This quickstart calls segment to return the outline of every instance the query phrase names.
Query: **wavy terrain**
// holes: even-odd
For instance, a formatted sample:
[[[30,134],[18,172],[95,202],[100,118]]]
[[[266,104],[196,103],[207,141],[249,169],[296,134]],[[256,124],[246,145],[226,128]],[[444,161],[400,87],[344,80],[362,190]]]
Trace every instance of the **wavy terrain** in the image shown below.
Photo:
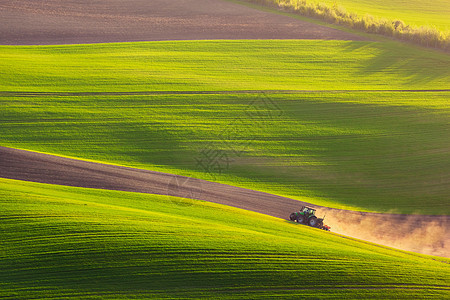
[[[306,22],[304,18],[239,4],[236,0],[99,0],[85,1],[63,0],[0,1],[0,262],[0,299],[145,299],[202,299],[312,299],[449,299],[450,249],[448,194],[449,190],[449,57],[445,54],[413,47],[394,41],[367,41],[361,36]],[[331,233],[288,221],[289,213],[310,204],[331,228]]]
[[[165,195],[202,200],[227,205],[285,219],[292,212],[298,210],[301,205],[308,205],[318,209],[318,213],[326,213],[326,221],[336,232],[386,245],[423,253],[449,257],[450,236],[447,231],[450,217],[446,216],[383,214],[360,212],[327,208],[288,198],[252,190],[186,177],[164,173],[85,161],[4,147],[0,147],[0,177],[21,180],[89,188],[105,189]]]
[[[11,299],[210,299],[406,299],[447,299],[450,293],[448,258],[428,256],[394,249],[295,224],[269,216],[210,202],[150,194],[72,187],[0,178],[0,299]],[[298,271],[305,266],[308,271]]]

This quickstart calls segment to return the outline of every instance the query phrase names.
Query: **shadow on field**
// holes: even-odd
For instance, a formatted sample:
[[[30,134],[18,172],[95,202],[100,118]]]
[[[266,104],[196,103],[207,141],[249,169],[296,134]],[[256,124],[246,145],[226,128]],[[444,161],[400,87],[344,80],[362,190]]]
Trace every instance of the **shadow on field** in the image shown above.
[[[137,122],[133,124],[127,124],[121,123],[118,127],[110,131],[114,139],[115,147],[122,149],[126,149],[127,156],[131,156],[134,162],[145,164],[160,165],[177,165],[181,164],[180,159],[183,156],[178,153],[183,148],[179,137],[178,139],[175,134],[171,133],[164,125],[157,122],[153,123],[145,121],[146,122]]]
[[[447,116],[418,108],[357,103],[343,103],[335,102],[338,96],[331,94],[299,95],[297,101],[284,101],[281,97],[279,104],[284,113],[280,122],[264,128],[276,130],[281,123],[289,124],[290,132],[284,132],[284,140],[266,141],[266,147],[276,149],[278,156],[259,156],[243,168],[232,164],[230,171],[239,176],[250,174],[247,178],[270,183],[274,193],[278,186],[283,187],[280,193],[289,189],[294,197],[305,197],[328,199],[335,203],[376,210],[395,207],[404,212],[411,212],[425,209],[425,213],[434,214],[428,208],[444,207],[449,191],[450,179],[447,175],[446,166],[450,167],[448,156],[449,141],[442,134],[448,130]],[[257,147],[259,142],[267,133],[263,130],[253,137],[253,147]],[[363,101],[360,94],[346,95],[347,100]],[[385,97],[387,102],[391,94],[378,96]],[[283,141],[284,148],[278,146]]]
[[[440,78],[447,78],[450,74],[449,64],[442,64],[442,61],[433,59],[433,55],[442,55],[433,50],[425,51],[415,51],[408,47],[397,43],[393,44],[384,43],[382,44],[376,42],[370,43],[348,42],[344,48],[344,51],[351,52],[357,52],[366,49],[377,49],[377,53],[373,53],[373,57],[362,64],[362,67],[356,76],[365,76],[377,74],[383,77],[383,73],[399,73],[398,81],[404,83],[406,89],[408,89],[408,85],[415,85],[428,83]]]

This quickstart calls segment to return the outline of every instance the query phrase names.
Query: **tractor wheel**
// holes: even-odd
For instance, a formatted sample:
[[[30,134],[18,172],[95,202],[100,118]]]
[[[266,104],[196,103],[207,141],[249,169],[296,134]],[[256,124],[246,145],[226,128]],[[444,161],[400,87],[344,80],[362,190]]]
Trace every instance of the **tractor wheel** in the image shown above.
[[[305,220],[305,217],[303,215],[299,215],[297,218],[297,222],[303,224]]]
[[[297,220],[296,219],[296,214],[294,213],[293,212],[290,216],[290,220],[293,221]]]
[[[318,221],[316,217],[311,217],[308,221],[308,225],[312,227],[317,227],[318,223]]]

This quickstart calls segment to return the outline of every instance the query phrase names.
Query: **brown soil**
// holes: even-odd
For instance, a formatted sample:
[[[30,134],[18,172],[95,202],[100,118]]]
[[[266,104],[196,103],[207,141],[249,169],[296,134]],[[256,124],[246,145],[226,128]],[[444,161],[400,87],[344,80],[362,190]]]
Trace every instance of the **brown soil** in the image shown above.
[[[282,15],[266,12],[223,0],[94,0],[87,1],[67,0],[6,0],[0,2],[0,44],[7,45],[96,43],[166,40],[238,39],[317,39],[362,40],[359,36]]]
[[[326,223],[332,227],[332,231],[378,243],[412,251],[449,257],[450,239],[447,229],[450,222],[450,216],[405,215],[364,213],[333,209],[312,205],[292,199],[252,190],[191,178],[139,169],[95,163],[26,151],[3,147],[0,147],[0,177],[38,182],[83,187],[138,192],[182,197],[186,198],[203,200],[244,209],[280,218],[287,219],[290,213],[299,209],[301,205],[308,205],[318,209],[319,216],[326,212]]]

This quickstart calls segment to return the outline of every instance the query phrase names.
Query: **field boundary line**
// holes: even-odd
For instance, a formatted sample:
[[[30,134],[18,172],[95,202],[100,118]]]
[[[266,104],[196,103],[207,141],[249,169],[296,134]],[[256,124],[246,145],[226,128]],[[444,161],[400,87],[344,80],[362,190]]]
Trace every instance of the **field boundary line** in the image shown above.
[[[47,97],[56,96],[60,97],[79,96],[112,96],[157,95],[196,95],[233,94],[259,94],[263,93],[272,94],[291,94],[314,93],[371,93],[369,92],[378,93],[396,93],[394,92],[403,93],[425,93],[446,92],[450,92],[450,89],[403,89],[397,90],[393,89],[379,90],[364,90],[359,90],[231,90],[227,91],[222,90],[214,91],[151,91],[129,92],[30,92],[8,91],[4,91],[0,92],[0,97]]]

